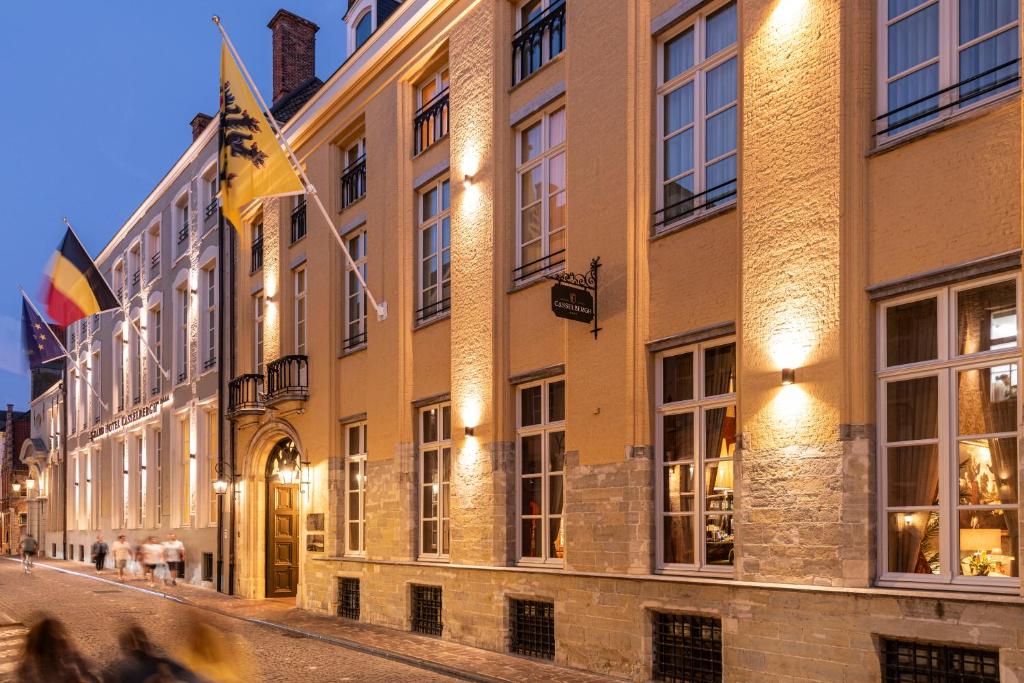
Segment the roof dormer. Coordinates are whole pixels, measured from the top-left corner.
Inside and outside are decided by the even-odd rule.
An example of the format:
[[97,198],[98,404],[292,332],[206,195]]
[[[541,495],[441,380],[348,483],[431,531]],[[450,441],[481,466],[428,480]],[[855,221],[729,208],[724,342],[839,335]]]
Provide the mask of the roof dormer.
[[381,25],[388,19],[401,4],[400,0],[348,0],[348,9],[345,16],[345,21],[347,25],[348,44],[348,54],[352,54],[362,46],[376,30]]

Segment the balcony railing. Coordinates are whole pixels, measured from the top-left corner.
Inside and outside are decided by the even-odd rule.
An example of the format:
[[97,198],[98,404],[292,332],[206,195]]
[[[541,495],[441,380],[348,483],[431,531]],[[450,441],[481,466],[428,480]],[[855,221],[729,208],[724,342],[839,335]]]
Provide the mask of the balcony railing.
[[210,357],[203,361],[203,370],[207,370],[215,366],[218,360],[214,357]]
[[562,0],[553,4],[523,27],[514,35],[512,41],[513,85],[531,75],[547,62],[565,50],[566,2]]
[[414,155],[418,155],[448,134],[449,118],[449,90],[446,88],[431,100],[423,105],[416,114],[414,120]]
[[702,192],[673,203],[654,212],[654,228],[656,232],[662,227],[671,223],[689,218],[701,211],[724,204],[736,197],[736,178],[714,186]]
[[263,389],[264,379],[261,374],[244,374],[231,380],[228,387],[228,415],[235,416],[249,414],[258,414],[264,412],[266,407]]
[[179,230],[177,234],[177,241],[179,245],[186,241],[189,235],[189,225],[187,220]]
[[291,217],[291,242],[294,243],[306,235],[307,228],[306,215],[306,202],[302,201],[292,212]]
[[366,345],[367,341],[367,335],[364,330],[345,339],[343,346],[343,350],[347,352],[360,347]]
[[250,272],[255,272],[261,269],[263,264],[263,241],[262,236],[253,240],[251,247],[251,263]]
[[139,286],[141,277],[140,274],[140,270],[135,270],[132,275],[131,283],[132,291],[137,293]]
[[342,208],[345,208],[359,200],[365,195],[366,189],[366,160],[365,153],[344,170],[341,177]]
[[[1021,77],[1019,68],[1020,58],[1016,58],[991,68],[895,108],[875,118],[876,133],[876,137],[884,136],[901,132],[936,116],[940,113],[954,107],[969,106],[985,95],[1018,83]],[[998,73],[1019,66],[1013,72],[1004,74]]]
[[442,315],[450,310],[450,298],[443,298],[445,299],[429,304],[417,309],[415,316],[416,323],[420,323],[436,316]]
[[157,252],[152,255],[151,259],[150,268],[150,278],[152,279],[159,275],[160,265],[160,254],[161,253]]
[[518,285],[530,279],[535,276],[560,267],[564,267],[565,259],[565,249],[561,249],[550,254],[521,265],[513,270],[513,284]]
[[218,206],[218,198],[213,198],[208,204],[205,209],[205,218],[209,218],[217,212]]
[[308,396],[308,357],[304,355],[287,355],[267,364],[267,401],[273,401],[294,399],[305,400]]

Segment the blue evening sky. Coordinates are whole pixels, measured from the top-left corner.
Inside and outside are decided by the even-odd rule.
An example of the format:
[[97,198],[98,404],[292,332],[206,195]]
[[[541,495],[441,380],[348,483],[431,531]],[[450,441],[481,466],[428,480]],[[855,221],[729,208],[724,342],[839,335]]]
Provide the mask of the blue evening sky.
[[281,6],[317,23],[317,75],[325,80],[345,58],[344,0],[247,0],[177,0],[170,2],[115,0],[52,0],[48,2],[5,3],[0,49],[0,125],[4,152],[0,164],[0,407],[12,401],[18,409],[28,409],[29,393],[27,368],[21,368],[19,283],[37,300],[44,268],[63,233],[62,216],[68,216],[90,253],[95,257],[191,142],[189,122],[198,111],[214,115],[218,106],[219,34],[209,17],[218,13],[261,90],[269,98],[271,78],[271,33],[266,24]]

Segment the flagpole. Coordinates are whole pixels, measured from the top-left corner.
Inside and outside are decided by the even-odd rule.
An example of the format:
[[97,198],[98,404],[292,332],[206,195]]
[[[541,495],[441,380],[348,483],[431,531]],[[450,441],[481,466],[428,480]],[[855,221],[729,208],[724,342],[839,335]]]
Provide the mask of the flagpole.
[[[142,331],[136,322],[131,318],[127,303],[124,299],[120,299],[122,313],[135,331],[140,341],[145,347],[151,359],[154,361],[166,380],[170,382],[171,376],[170,372],[164,369],[160,360],[150,345],[147,338]],[[67,217],[63,217],[63,221],[68,228],[75,236],[84,249],[84,244],[70,223]],[[97,272],[112,293],[114,290],[106,279],[101,270],[97,266]]]
[[293,171],[299,176],[308,194],[312,196],[322,215],[330,227],[331,231],[342,250],[351,269],[355,274],[376,311],[378,320],[383,321],[387,316],[387,302],[380,302],[374,297],[336,227],[329,212],[321,200],[315,186],[306,174],[293,149],[281,131],[274,117],[262,96],[254,80],[249,73],[221,22],[220,17],[216,15],[211,18],[222,35],[236,63],[247,80],[259,104],[263,109],[266,118],[293,167]]
[[[60,347],[65,357],[75,365],[76,370],[85,377],[80,362],[70,355],[59,336],[55,334],[52,328],[46,319],[41,313],[21,286],[19,285],[19,289],[24,299],[40,319],[47,328],[54,339]],[[103,400],[101,396],[92,384],[93,383],[86,377],[85,382],[87,386],[106,411],[109,407]],[[58,360],[56,358],[50,360]]]

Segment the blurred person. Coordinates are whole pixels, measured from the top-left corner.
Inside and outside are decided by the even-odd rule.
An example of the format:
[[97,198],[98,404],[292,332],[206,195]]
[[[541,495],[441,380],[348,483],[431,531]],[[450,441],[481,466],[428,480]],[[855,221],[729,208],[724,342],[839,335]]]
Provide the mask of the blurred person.
[[112,545],[112,550],[114,557],[114,561],[118,576],[119,581],[124,582],[126,569],[128,568],[128,563],[132,560],[133,554],[132,546],[126,540],[126,536],[122,533]]
[[241,637],[212,627],[205,622],[193,621],[188,625],[184,647],[176,653],[178,661],[206,680],[216,683],[232,683],[259,680],[249,644]]
[[106,542],[104,542],[102,535],[98,535],[91,548],[91,554],[97,573],[101,572],[105,565],[105,559],[108,553],[109,548]]
[[138,554],[142,564],[145,577],[147,577],[150,588],[155,586],[157,568],[165,562],[164,555],[164,549],[162,545],[158,543],[155,536],[150,536],[145,543],[140,546]]
[[186,557],[184,544],[178,539],[174,533],[170,533],[166,541],[163,542],[164,556],[168,566],[170,585],[176,585],[176,578],[184,578],[184,570]]
[[203,679],[193,673],[189,669],[174,661],[158,654],[145,631],[137,623],[127,627],[119,636],[118,640],[122,653],[122,658],[110,666],[103,674],[103,681],[113,683],[201,683]]
[[26,574],[31,573],[33,568],[33,561],[38,549],[38,542],[31,533],[27,533],[23,539],[21,545],[24,570]]
[[49,683],[57,681],[71,683],[100,683],[90,664],[74,645],[66,629],[60,621],[51,617],[44,617],[31,627],[27,635],[22,659],[15,673],[15,680],[24,683]]

